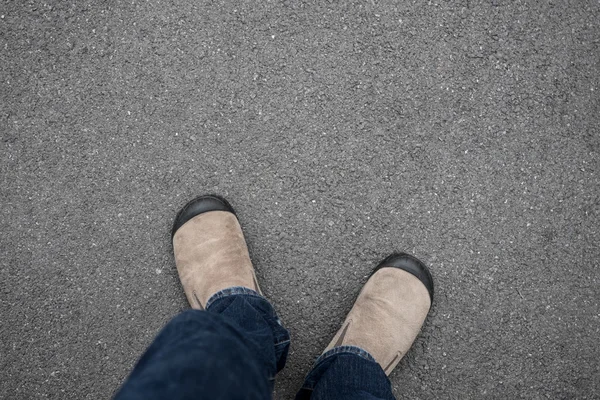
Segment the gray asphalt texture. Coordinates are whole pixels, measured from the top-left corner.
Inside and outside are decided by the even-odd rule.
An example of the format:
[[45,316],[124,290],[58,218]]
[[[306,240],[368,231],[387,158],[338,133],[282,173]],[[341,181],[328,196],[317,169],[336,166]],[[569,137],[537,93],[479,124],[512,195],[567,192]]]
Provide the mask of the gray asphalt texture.
[[600,3],[596,1],[531,2],[500,0],[480,1],[242,2],[176,0],[84,1],[4,1],[0,7],[1,138],[0,313],[0,399],[98,399],[111,397],[158,330],[172,317],[187,307],[171,256],[170,227],[178,209],[197,194],[216,193],[227,197],[238,211],[262,287],[290,331],[293,342],[287,367],[278,377],[275,398],[291,399],[314,361],[337,330],[372,268],[391,251],[409,251],[430,265],[437,286],[434,308],[413,348],[390,377],[396,396],[413,399],[548,398],[600,398],[600,101]]

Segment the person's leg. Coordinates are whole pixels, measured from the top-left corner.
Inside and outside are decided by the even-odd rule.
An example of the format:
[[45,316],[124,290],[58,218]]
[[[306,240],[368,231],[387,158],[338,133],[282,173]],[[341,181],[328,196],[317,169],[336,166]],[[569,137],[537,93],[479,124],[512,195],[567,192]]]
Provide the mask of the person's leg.
[[223,291],[212,297],[206,311],[189,310],[176,317],[165,326],[139,361],[115,399],[196,399],[200,398],[223,399],[270,399],[275,374],[284,366],[289,344],[289,335],[281,325],[270,303],[256,292],[242,287],[234,287]]
[[420,329],[429,311],[433,297],[433,282],[430,272],[422,262],[407,254],[395,254],[382,261],[366,283],[341,328],[316,363],[297,395],[296,400],[394,400],[390,383],[387,377],[410,348]]
[[260,294],[241,229],[231,206],[223,199],[213,196],[203,196],[187,204],[177,216],[173,229],[173,244],[177,267],[184,289],[193,309],[179,315],[166,325],[139,361],[115,398],[119,400],[128,399],[196,399],[200,398],[223,399],[270,399],[275,375],[284,366],[289,346],[289,334],[281,324],[271,304]]

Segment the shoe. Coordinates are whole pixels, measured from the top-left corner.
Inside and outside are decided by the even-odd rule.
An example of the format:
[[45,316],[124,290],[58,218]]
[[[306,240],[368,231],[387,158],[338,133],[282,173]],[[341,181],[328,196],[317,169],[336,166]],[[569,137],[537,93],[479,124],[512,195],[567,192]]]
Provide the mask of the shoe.
[[177,215],[172,230],[172,238],[175,260],[179,276],[187,298],[193,309],[204,309],[209,298],[214,294],[229,287],[240,286],[246,287],[261,293],[257,281],[244,236],[234,210],[226,200],[218,196],[212,195],[205,195],[190,201]]
[[390,255],[378,265],[364,286],[341,328],[324,352],[338,346],[357,346],[371,354],[388,376],[410,348],[421,328],[429,311],[433,298],[433,280],[427,267],[415,257],[404,253]]

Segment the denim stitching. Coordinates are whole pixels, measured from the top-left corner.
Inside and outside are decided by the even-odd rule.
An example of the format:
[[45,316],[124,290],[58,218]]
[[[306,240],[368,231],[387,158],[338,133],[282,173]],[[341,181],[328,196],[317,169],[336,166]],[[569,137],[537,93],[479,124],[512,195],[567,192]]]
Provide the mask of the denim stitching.
[[206,311],[216,300],[233,295],[244,295],[266,299],[257,292],[253,290],[246,287],[240,286],[235,286],[237,287],[232,287],[221,290],[210,297],[207,302],[205,308]]
[[376,362],[373,356],[365,350],[357,346],[345,345],[335,347],[324,353],[318,357],[315,363],[315,367],[320,363],[330,357],[336,355],[344,353],[348,353],[357,355],[369,361]]
[[376,362],[373,356],[365,350],[356,346],[346,345],[335,347],[324,353],[318,357],[311,371],[308,375],[301,389],[313,391],[315,386],[317,382],[312,379],[311,374],[324,362],[331,357],[336,355],[347,354],[351,354],[356,355],[362,358],[372,362]]

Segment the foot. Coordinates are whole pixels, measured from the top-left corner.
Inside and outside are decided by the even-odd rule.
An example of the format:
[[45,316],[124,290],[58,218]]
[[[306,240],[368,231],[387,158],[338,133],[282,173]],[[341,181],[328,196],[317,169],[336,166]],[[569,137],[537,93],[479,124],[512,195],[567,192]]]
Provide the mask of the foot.
[[217,196],[208,195],[197,198],[188,203],[178,214],[173,225],[172,236],[175,259],[179,276],[187,298],[192,307],[198,309],[204,309],[209,298],[219,291],[230,287],[241,286],[260,292],[241,228],[233,209],[227,201]]
[[433,280],[426,266],[419,260],[407,254],[393,254],[380,263],[363,288],[344,323],[325,351],[337,346],[350,345],[359,347],[369,352],[379,364],[388,376],[410,348],[421,328],[430,308],[433,297]]

